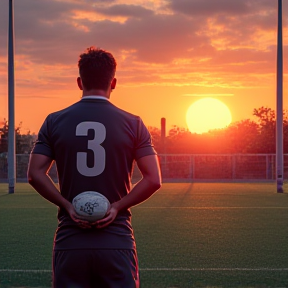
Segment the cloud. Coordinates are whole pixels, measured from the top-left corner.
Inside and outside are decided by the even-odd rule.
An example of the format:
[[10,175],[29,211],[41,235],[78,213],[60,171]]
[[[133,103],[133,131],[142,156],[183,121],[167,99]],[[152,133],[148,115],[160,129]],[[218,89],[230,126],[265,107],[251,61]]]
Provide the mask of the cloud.
[[95,10],[96,12],[101,13],[105,15],[112,16],[133,17],[139,18],[148,17],[154,14],[152,10],[144,8],[145,7],[134,5],[129,5],[121,4],[123,5],[118,4],[120,5],[114,5],[107,7],[96,7]]
[[[24,78],[25,73],[19,70],[29,67],[30,75],[37,78],[38,84],[43,83],[39,79],[44,77],[48,81],[67,81],[65,73],[77,73],[77,65],[78,55],[88,47],[94,45],[111,51],[117,59],[119,75],[123,76],[123,85],[134,85],[138,83],[164,85],[173,83],[187,85],[191,83],[206,83],[207,73],[220,76],[219,84],[229,80],[223,80],[229,73],[235,75],[243,73],[249,69],[249,73],[270,73],[275,69],[276,19],[276,4],[269,0],[180,0],[158,1],[157,9],[148,1],[120,1],[84,1],[68,0],[64,1],[40,0],[22,0],[15,2],[15,36],[17,69]],[[5,58],[7,53],[7,20],[8,1],[0,1],[0,57]],[[65,72],[52,79],[53,71],[40,69],[49,65],[57,71],[63,68]],[[288,8],[287,1],[283,3],[284,9]],[[25,82],[18,82],[25,86]],[[41,72],[41,77],[36,75]],[[213,82],[209,80],[209,85]]]
[[[199,24],[195,22],[188,21],[179,15],[156,15],[146,9],[132,5],[118,5],[103,9],[99,9],[98,13],[102,11],[105,15],[121,16],[126,15],[128,18],[125,23],[121,23],[109,20],[93,21],[86,19],[75,20],[71,18],[74,9],[80,8],[76,3],[63,3],[48,1],[38,1],[36,6],[30,12],[27,7],[31,6],[31,0],[23,0],[20,7],[15,8],[15,16],[17,11],[22,8],[20,17],[15,17],[16,51],[17,54],[29,55],[34,62],[51,63],[71,63],[77,59],[79,53],[87,47],[94,45],[109,49],[116,53],[123,50],[135,49],[137,60],[145,62],[163,62],[170,61],[179,54],[182,54],[184,49],[189,49],[189,45],[185,38],[188,36],[195,46],[205,38],[205,36],[197,36],[195,33]],[[128,17],[134,11],[138,18]],[[87,31],[82,28],[87,26]],[[89,6],[85,7],[88,11]]]
[[179,12],[188,15],[192,17],[196,16],[199,17],[205,17],[220,14],[239,15],[247,13],[249,10],[249,5],[248,7],[249,1],[247,0],[219,0],[215,1],[195,0],[170,0],[166,6],[176,13]]
[[[209,0],[167,0],[167,1],[164,7],[169,9],[175,13],[179,13],[187,15],[191,17],[198,17],[202,18],[209,17],[214,17],[218,15],[224,16],[228,14],[231,19],[231,17],[247,15],[252,14],[265,14],[276,11],[277,5],[276,1],[266,0],[219,0],[215,1]],[[285,9],[287,6],[287,1],[283,1],[283,8]]]

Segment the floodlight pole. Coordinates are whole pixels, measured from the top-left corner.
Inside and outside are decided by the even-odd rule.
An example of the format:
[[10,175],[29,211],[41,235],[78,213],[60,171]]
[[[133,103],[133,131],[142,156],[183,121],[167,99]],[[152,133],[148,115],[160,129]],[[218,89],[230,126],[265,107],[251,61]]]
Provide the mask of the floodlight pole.
[[8,164],[8,190],[10,194],[14,193],[15,181],[16,162],[15,147],[15,115],[14,110],[15,112],[14,97],[15,99],[14,90],[14,85],[15,87],[14,80],[14,29],[13,4],[13,0],[9,0],[9,14],[8,49],[8,125],[9,123],[8,130],[8,160],[7,158]]
[[283,193],[283,181],[284,175],[283,177],[284,172],[283,165],[284,160],[283,151],[283,46],[282,23],[282,0],[278,0],[278,24],[277,47],[277,106],[276,113],[277,117],[276,122],[276,171],[277,193]]

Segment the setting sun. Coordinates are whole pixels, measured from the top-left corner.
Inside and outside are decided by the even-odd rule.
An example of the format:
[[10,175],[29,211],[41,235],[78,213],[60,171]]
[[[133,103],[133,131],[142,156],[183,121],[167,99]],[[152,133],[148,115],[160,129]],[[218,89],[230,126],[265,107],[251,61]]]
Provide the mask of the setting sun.
[[204,98],[195,102],[191,105],[187,111],[186,116],[186,120],[189,130],[193,133],[197,133],[199,134],[207,132],[210,130],[223,128],[229,125],[232,119],[230,110],[224,103],[217,99],[211,98]]

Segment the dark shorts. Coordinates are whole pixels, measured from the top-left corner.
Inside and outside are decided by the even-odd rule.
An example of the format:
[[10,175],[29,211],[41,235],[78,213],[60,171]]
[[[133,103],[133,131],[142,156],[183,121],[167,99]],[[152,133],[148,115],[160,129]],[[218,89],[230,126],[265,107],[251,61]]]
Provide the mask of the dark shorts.
[[134,250],[67,250],[63,251],[53,251],[53,288],[138,288],[139,284],[138,261],[136,251]]

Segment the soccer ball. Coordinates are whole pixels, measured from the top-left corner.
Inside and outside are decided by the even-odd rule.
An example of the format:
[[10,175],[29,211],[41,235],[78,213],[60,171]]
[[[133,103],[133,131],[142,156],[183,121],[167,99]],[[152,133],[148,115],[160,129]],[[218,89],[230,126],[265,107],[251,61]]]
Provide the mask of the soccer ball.
[[77,195],[73,200],[72,203],[74,207],[77,214],[85,218],[87,221],[92,222],[96,221],[103,218],[106,214],[110,206],[109,200],[103,195],[100,193],[93,191],[87,191]]

